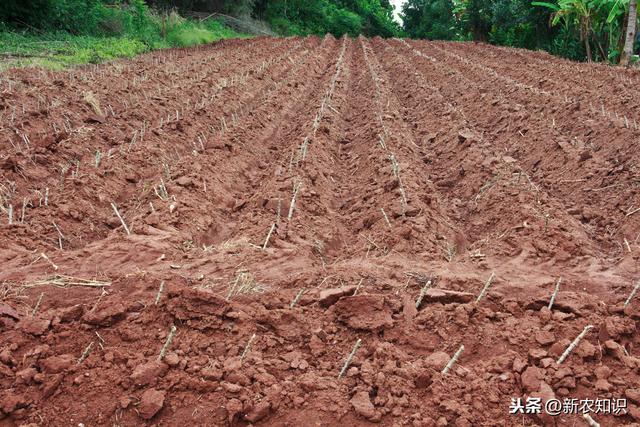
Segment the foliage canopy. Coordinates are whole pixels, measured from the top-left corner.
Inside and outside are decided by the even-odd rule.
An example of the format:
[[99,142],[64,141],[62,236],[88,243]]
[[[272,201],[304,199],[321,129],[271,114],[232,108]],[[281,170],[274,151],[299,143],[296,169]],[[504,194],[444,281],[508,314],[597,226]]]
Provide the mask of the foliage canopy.
[[555,54],[578,60],[606,60],[614,62],[619,58],[624,40],[630,0],[554,0],[542,1],[518,0],[408,0],[403,7],[404,30],[412,37],[432,39],[473,40],[532,49],[543,49]]

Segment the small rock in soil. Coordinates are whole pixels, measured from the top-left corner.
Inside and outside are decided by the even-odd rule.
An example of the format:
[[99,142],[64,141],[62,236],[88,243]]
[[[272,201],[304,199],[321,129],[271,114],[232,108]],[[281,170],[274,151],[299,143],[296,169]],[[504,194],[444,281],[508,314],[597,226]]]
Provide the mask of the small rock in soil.
[[77,359],[74,355],[68,354],[62,354],[64,355],[54,356],[44,359],[39,362],[42,369],[45,373],[54,374],[59,373],[71,367]]
[[523,389],[528,392],[539,390],[541,382],[543,375],[539,368],[534,366],[530,366],[521,374],[521,380]]
[[156,382],[159,378],[164,376],[168,370],[168,365],[162,362],[156,361],[151,361],[137,366],[132,373],[131,378],[136,386],[140,386],[152,384]]
[[368,392],[364,391],[360,391],[355,394],[350,401],[355,411],[360,415],[368,419],[374,418],[376,415],[375,408],[370,400]]
[[535,339],[539,344],[544,346],[549,345],[555,342],[556,339],[554,334],[552,332],[548,331],[538,331],[535,335]]
[[150,419],[158,413],[162,409],[166,395],[164,391],[160,391],[152,388],[147,390],[142,394],[140,404],[138,407],[138,411],[141,417],[146,420]]
[[86,313],[83,318],[84,321],[92,325],[107,326],[111,325],[117,321],[121,320],[125,317],[125,313],[126,309],[123,304],[119,303],[114,304],[110,304],[98,311]]
[[551,346],[548,351],[551,356],[560,356],[570,344],[572,342],[568,339],[562,339]]
[[597,353],[597,349],[594,345],[587,341],[582,341],[578,346],[576,350],[576,353],[581,357],[585,359],[593,358],[596,354]]
[[605,341],[608,339],[619,339],[623,335],[628,335],[632,334],[636,331],[636,327],[635,322],[631,319],[627,318],[623,318],[615,316],[610,316],[605,319],[603,327],[600,328],[601,334],[601,340]]
[[451,358],[447,353],[443,352],[435,352],[427,357],[424,361],[426,365],[438,371],[442,371],[447,364]]
[[357,286],[347,286],[349,287],[330,289],[325,289],[320,292],[319,299],[318,301],[321,306],[326,308],[336,303],[341,297],[353,294]]

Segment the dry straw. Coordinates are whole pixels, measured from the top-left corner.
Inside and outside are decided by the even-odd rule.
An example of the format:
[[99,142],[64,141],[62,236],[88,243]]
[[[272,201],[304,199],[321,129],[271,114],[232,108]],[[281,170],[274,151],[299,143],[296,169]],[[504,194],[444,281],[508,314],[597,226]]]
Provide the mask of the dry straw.
[[450,244],[452,243],[447,242],[445,247],[444,250],[444,257],[447,261],[448,262],[452,262],[455,257],[457,253],[457,249],[455,244]]
[[101,288],[111,286],[111,281],[101,281],[93,279],[86,279],[60,275],[56,275],[48,278],[26,282],[22,285],[26,288],[49,285],[63,288],[76,287],[90,287]]
[[265,287],[256,281],[254,275],[247,271],[237,271],[235,278],[230,284],[226,299],[229,300],[233,297],[238,295],[254,293],[261,293],[265,291]]
[[165,184],[163,179],[161,177],[160,184],[156,187],[154,187],[154,191],[157,196],[162,200],[164,201],[168,201],[169,199],[169,195]]

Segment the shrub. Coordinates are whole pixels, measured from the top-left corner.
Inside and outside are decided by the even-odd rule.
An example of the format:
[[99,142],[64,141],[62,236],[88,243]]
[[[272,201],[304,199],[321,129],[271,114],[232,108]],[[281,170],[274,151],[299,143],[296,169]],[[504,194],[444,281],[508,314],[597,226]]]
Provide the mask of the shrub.
[[363,23],[361,17],[354,13],[344,9],[335,8],[329,19],[329,31],[338,37],[344,34],[348,34],[352,36],[356,36],[362,32]]

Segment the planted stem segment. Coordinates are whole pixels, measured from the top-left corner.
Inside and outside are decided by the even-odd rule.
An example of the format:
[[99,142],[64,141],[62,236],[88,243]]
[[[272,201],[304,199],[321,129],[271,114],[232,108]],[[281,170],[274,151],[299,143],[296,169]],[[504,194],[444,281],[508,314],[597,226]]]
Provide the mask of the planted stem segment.
[[295,306],[298,302],[305,291],[305,288],[302,288],[297,294],[293,301],[291,302],[290,307],[290,308],[294,308]]
[[43,251],[40,255],[51,265],[53,269],[57,271],[59,268]]
[[21,212],[20,221],[22,223],[24,223],[24,220],[26,212],[26,207],[31,203],[29,199],[29,202],[25,197],[23,200]]
[[390,229],[391,228],[392,228],[391,224],[387,215],[383,208],[381,208],[381,211],[386,223]]
[[640,280],[638,280],[637,284],[636,284],[631,293],[625,302],[623,308],[626,308],[630,303],[640,288]]
[[432,280],[428,280],[425,284],[421,289],[420,294],[416,302],[416,309],[419,309],[424,297],[426,294],[432,283]]
[[356,296],[359,290],[364,279],[362,278],[361,278],[357,285],[355,290],[354,291],[353,296]]
[[78,359],[77,364],[80,365],[89,355],[93,347],[94,343],[93,340],[85,349],[80,358]]
[[343,376],[346,372],[354,356],[361,344],[361,340],[359,337],[353,348],[353,349],[346,360],[345,363],[338,376],[339,379],[343,377]]
[[130,230],[125,222],[123,218],[119,212],[117,206],[116,207],[115,203],[111,203],[111,205],[114,211],[121,222],[127,234],[127,235],[131,235]]
[[160,301],[162,294],[164,290],[165,282],[163,281],[161,281],[158,292],[156,296],[155,303],[155,305],[158,305]]
[[58,234],[58,239],[59,249],[62,250],[63,250],[63,240],[65,239],[60,229],[55,222],[52,222],[53,225]]
[[580,342],[588,332],[589,330],[593,328],[593,326],[591,325],[587,325],[584,329],[574,340],[567,348],[562,355],[558,358],[557,363],[558,365],[562,363],[570,354]]
[[262,249],[264,250],[266,249],[272,234],[274,231],[276,227],[276,223],[273,223],[267,235],[264,243]]
[[582,416],[590,427],[600,427],[600,424],[593,419],[589,414],[585,413]]
[[255,340],[256,334],[254,333],[250,338],[241,356],[240,362],[242,363],[250,351],[253,341]]
[[44,296],[44,292],[42,292],[38,299],[36,304],[32,312],[32,316],[30,317],[34,318],[40,306]]
[[559,277],[556,283],[554,292],[553,293],[550,300],[548,307],[549,310],[551,310],[556,298],[559,291],[560,286],[562,279],[562,277]]
[[162,349],[158,358],[158,361],[162,361],[166,355],[167,352],[172,342],[177,329],[175,325],[172,325],[169,334],[165,343]]
[[464,345],[461,345],[452,358],[444,368],[442,371],[442,374],[447,374],[449,371],[457,361],[464,350]]
[[393,175],[396,180],[397,178],[400,193],[401,197],[401,201],[402,215],[404,215],[406,211],[407,205],[407,200],[406,195],[402,181],[400,175],[400,167],[394,154],[392,153],[388,155],[391,162]]
[[292,217],[294,212],[296,199],[300,188],[301,184],[300,182],[296,182],[298,183],[294,184],[293,194],[287,218],[288,221],[290,221]]
[[486,282],[481,292],[477,298],[475,303],[479,303],[486,294],[491,284],[495,274],[496,273],[492,272],[490,277],[489,278]]

